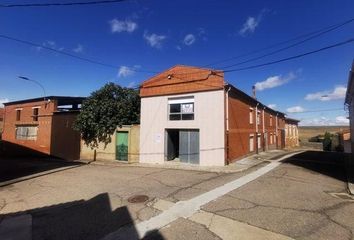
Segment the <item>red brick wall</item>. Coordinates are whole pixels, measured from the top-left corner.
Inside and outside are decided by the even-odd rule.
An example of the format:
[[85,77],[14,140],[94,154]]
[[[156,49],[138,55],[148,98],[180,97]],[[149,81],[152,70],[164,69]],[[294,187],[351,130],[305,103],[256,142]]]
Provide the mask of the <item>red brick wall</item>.
[[[17,104],[5,106],[4,127],[2,138],[5,141],[31,149],[42,153],[49,154],[50,152],[51,126],[52,122],[51,113],[56,109],[56,102],[54,101],[49,103],[42,101],[38,102],[34,102],[21,104]],[[38,125],[37,140],[20,140],[16,139],[15,135],[16,131],[16,125]],[[33,111],[32,107],[36,107],[38,106],[40,107],[39,111],[39,115],[38,122],[33,121],[32,114],[33,116]],[[21,113],[21,117],[20,121],[16,121],[16,109],[22,108]]]
[[[224,74],[221,72],[212,72],[211,70],[192,67],[186,66],[178,65],[151,78],[146,81],[141,85],[140,92],[140,96],[143,97],[164,95],[194,92],[216,90],[224,88]],[[168,76],[172,76],[169,80]]]
[[[228,104],[229,120],[229,130],[227,134],[228,138],[227,141],[228,145],[227,150],[227,156],[230,163],[241,158],[249,154],[256,153],[257,147],[257,140],[256,125],[257,121],[256,116],[256,107],[257,103],[248,97],[244,97],[242,94],[238,94],[238,92],[230,91],[229,94]],[[259,116],[260,122],[258,126],[258,136],[260,133],[260,140],[261,148],[257,151],[262,151],[268,149],[284,148],[285,142],[282,144],[281,137],[281,128],[284,128],[284,115],[278,115],[279,120],[278,131],[278,141],[274,140],[272,145],[270,145],[271,132],[276,136],[276,113],[266,108],[264,111],[264,131],[267,135],[268,146],[266,148],[266,142],[264,141],[263,126],[263,108],[260,104],[257,109],[259,112]],[[254,151],[250,153],[249,139],[252,133],[254,137]],[[253,123],[250,125],[250,108],[253,108]],[[270,116],[273,115],[272,120],[273,122],[271,127],[270,120]]]
[[[255,116],[254,114],[253,120],[253,124],[250,124],[249,114],[250,110],[251,104],[247,99],[241,99],[237,94],[230,90],[228,101],[228,117],[229,121],[228,144],[228,158],[232,163],[232,161],[250,153],[249,148],[249,138],[250,134],[254,134],[254,139],[256,139],[256,130],[255,126],[256,122]],[[256,140],[254,140],[254,149],[256,149]]]

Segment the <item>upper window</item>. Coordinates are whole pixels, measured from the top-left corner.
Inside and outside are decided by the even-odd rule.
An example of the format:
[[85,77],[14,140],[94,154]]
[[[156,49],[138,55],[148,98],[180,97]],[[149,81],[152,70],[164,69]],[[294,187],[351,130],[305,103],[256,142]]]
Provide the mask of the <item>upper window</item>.
[[253,124],[253,108],[250,108],[249,117],[249,123],[252,124]]
[[273,124],[273,118],[271,114],[270,116],[270,126],[274,125]]
[[39,107],[34,107],[33,110],[33,115],[32,118],[33,116],[33,121],[38,121],[39,109]]
[[257,114],[257,124],[260,125],[260,111],[258,111]]
[[170,99],[168,100],[169,106],[169,120],[194,120],[194,98],[188,97],[190,98],[184,98]]
[[21,119],[21,109],[16,109],[16,121],[20,121]]

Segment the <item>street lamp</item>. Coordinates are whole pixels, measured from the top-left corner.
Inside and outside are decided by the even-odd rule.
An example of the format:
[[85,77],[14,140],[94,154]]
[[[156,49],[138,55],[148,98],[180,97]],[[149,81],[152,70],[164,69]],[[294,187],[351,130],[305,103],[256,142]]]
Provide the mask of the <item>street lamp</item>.
[[46,93],[44,88],[42,84],[37,81],[24,76],[19,76],[17,77],[23,80],[33,82],[38,85],[42,88],[44,96],[43,94],[43,96],[44,102],[46,99]]

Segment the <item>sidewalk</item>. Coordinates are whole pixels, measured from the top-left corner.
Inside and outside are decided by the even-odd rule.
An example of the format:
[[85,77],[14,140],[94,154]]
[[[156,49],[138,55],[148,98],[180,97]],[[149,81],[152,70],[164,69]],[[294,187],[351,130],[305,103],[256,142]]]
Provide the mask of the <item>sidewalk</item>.
[[286,150],[270,150],[272,151],[263,152],[249,156],[225,166],[202,166],[182,163],[170,162],[165,162],[165,164],[158,164],[136,163],[126,163],[117,161],[109,160],[98,160],[94,161],[80,160],[80,162],[89,164],[98,165],[116,166],[123,167],[149,167],[153,168],[176,169],[184,170],[201,171],[223,173],[231,173],[240,172],[248,169],[269,160],[274,160],[279,157],[292,151]]

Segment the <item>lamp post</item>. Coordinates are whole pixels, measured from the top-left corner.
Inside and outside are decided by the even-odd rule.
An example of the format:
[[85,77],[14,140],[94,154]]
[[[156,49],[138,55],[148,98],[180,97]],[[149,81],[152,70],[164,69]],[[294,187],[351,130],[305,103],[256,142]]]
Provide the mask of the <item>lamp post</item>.
[[43,98],[45,102],[46,99],[46,94],[45,89],[42,84],[37,81],[24,76],[19,76],[17,77],[23,80],[32,82],[36,84],[42,88],[43,92]]

